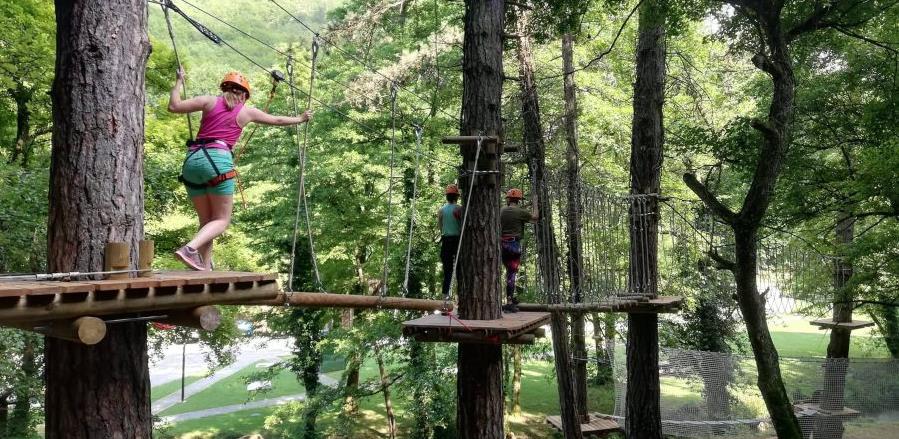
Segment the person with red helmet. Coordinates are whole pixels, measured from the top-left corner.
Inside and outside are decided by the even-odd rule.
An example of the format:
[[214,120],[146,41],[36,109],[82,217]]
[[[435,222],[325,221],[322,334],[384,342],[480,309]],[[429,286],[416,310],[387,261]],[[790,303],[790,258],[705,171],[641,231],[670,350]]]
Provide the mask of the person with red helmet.
[[539,219],[536,196],[530,210],[520,206],[523,196],[522,190],[515,188],[510,188],[506,195],[507,205],[500,210],[501,235],[501,258],[506,270],[506,294],[507,302],[502,309],[507,312],[517,312],[516,281],[521,258],[521,241],[524,231],[525,224],[535,222]]
[[188,142],[187,156],[182,166],[182,173],[179,178],[184,184],[199,218],[199,230],[192,240],[175,252],[175,256],[193,270],[210,270],[211,266],[213,240],[224,232],[230,224],[236,173],[233,163],[232,150],[246,125],[253,122],[265,125],[282,126],[301,124],[310,121],[312,113],[308,110],[298,117],[276,116],[245,105],[251,94],[250,82],[239,72],[228,72],[220,83],[221,94],[217,96],[199,96],[183,100],[181,96],[184,80],[184,71],[179,68],[175,84],[171,91],[168,112],[181,113],[203,112],[197,138]]
[[437,210],[437,220],[438,228],[441,233],[441,259],[443,271],[443,277],[442,290],[444,297],[448,297],[451,282],[453,267],[457,251],[460,241],[462,212],[462,208],[457,204],[460,194],[457,184],[451,184],[446,187],[445,194],[447,203]]

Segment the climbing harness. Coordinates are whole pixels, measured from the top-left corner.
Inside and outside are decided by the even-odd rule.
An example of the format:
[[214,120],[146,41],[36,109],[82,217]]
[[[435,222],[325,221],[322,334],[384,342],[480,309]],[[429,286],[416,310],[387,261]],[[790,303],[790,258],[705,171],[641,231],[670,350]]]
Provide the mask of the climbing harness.
[[202,151],[215,172],[216,176],[205,182],[199,183],[188,181],[183,174],[179,175],[179,180],[188,187],[194,189],[204,189],[214,187],[237,177],[237,171],[233,169],[225,172],[221,172],[215,163],[208,151],[207,145],[214,144],[225,148],[216,148],[219,149],[226,149],[230,152],[231,148],[227,143],[221,140],[213,139],[197,139],[195,140],[190,140],[186,143],[191,150],[185,159],[185,163],[195,154],[199,151]]

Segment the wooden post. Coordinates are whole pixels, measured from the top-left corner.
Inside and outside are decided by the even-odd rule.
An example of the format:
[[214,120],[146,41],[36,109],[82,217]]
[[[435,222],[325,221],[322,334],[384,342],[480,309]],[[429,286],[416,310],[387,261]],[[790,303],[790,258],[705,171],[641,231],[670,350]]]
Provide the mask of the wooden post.
[[158,322],[173,325],[192,328],[205,331],[213,331],[219,327],[221,323],[221,314],[217,306],[200,306],[195,308],[184,310],[174,310],[167,313],[167,318],[158,320]]
[[[130,245],[125,242],[107,242],[104,252],[104,271],[122,271],[130,269]],[[130,277],[128,273],[118,273],[104,276],[108,279],[125,279]]]
[[86,316],[71,320],[60,320],[48,322],[41,324],[30,324],[25,322],[3,323],[7,325],[20,329],[39,333],[54,338],[87,345],[94,345],[102,341],[106,334],[106,325],[104,321],[96,317]]
[[140,277],[152,277],[152,264],[155,254],[155,242],[152,240],[141,240],[139,243],[138,259],[139,257],[138,265],[138,269],[141,270],[138,275]]

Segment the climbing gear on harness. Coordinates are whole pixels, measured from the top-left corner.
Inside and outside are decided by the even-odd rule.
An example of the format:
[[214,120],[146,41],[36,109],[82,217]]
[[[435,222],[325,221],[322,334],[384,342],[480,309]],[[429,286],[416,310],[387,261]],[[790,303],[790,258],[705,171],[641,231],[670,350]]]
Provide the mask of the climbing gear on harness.
[[211,165],[216,175],[216,176],[204,183],[196,183],[186,180],[183,174],[179,176],[179,180],[188,187],[195,189],[203,189],[217,186],[226,181],[237,177],[237,171],[233,169],[226,172],[221,172],[208,152],[207,145],[211,144],[215,144],[226,147],[230,152],[230,145],[221,140],[213,139],[198,139],[187,142],[188,147],[192,149],[185,159],[185,162],[197,152],[202,151]]
[[235,85],[243,89],[247,94],[247,98],[250,98],[251,91],[249,82],[241,73],[233,71],[226,73],[220,84],[220,88],[225,91],[227,85]]
[[521,189],[514,188],[510,188],[507,193],[506,198],[512,200],[516,199],[519,200],[523,198],[523,193]]
[[458,186],[455,184],[451,184],[446,187],[445,195],[449,195],[454,194],[459,196],[460,192]]

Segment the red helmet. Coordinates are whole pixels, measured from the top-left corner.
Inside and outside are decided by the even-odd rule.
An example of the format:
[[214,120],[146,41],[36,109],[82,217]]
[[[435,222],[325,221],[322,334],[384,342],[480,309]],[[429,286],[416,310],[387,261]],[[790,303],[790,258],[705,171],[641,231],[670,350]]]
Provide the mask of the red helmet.
[[446,187],[445,194],[449,195],[452,194],[459,195],[460,193],[458,186],[455,184],[451,184]]
[[523,198],[523,193],[521,189],[516,188],[512,188],[510,189],[509,189],[506,195],[507,200],[508,199],[515,199],[519,200]]
[[225,85],[235,85],[244,90],[247,94],[248,99],[250,95],[250,86],[249,82],[241,73],[232,71],[227,73],[224,77],[221,82],[220,87],[224,92]]

